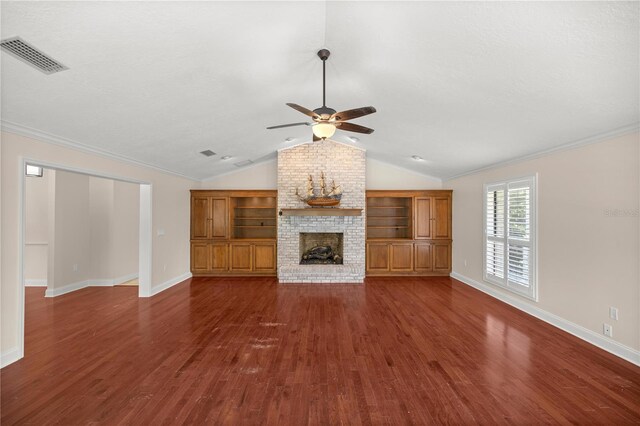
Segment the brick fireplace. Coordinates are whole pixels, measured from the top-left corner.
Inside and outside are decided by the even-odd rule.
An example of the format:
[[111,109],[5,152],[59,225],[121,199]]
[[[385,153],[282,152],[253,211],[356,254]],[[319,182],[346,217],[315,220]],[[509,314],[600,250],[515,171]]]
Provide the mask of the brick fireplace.
[[[333,180],[342,187],[343,195],[339,208],[363,209],[361,216],[278,216],[278,277],[280,283],[362,283],[365,275],[365,222],[364,211],[366,202],[365,191],[365,151],[356,147],[332,141],[320,141],[296,146],[278,151],[278,209],[292,209],[308,207],[295,196],[296,187],[304,190],[307,177],[311,174],[317,184],[321,172],[325,173],[329,183]],[[302,252],[310,247],[304,247],[304,240],[300,234],[341,234],[342,264],[300,264]],[[331,241],[318,236],[317,245],[326,245]]]

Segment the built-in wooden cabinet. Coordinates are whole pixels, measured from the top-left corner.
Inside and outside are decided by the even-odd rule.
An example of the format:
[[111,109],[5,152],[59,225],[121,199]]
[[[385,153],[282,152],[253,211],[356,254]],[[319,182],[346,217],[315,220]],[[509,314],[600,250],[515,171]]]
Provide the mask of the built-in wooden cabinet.
[[226,239],[228,236],[228,199],[224,198],[208,196],[192,196],[191,205],[192,218],[191,225],[191,239],[201,239],[205,240],[212,239]]
[[366,219],[367,223],[366,266],[367,275],[449,275],[451,268],[452,191],[448,190],[430,190],[428,191],[367,191],[367,206]]
[[366,243],[366,258],[367,272],[387,272],[390,270],[389,247],[387,243]]
[[414,268],[416,272],[433,272],[433,255],[432,244],[428,243],[416,243],[414,246]]
[[413,271],[413,243],[389,243],[390,255],[390,271],[395,272],[409,272]]
[[191,242],[191,269],[193,274],[206,274],[214,272],[224,272],[228,271],[228,247],[227,243]]
[[252,267],[254,272],[276,273],[276,260],[277,256],[275,243],[270,243],[264,242],[262,243],[255,243],[253,246],[253,251],[252,255],[253,263]]
[[276,259],[277,191],[261,191],[191,190],[191,270],[195,276],[236,275],[276,275]]

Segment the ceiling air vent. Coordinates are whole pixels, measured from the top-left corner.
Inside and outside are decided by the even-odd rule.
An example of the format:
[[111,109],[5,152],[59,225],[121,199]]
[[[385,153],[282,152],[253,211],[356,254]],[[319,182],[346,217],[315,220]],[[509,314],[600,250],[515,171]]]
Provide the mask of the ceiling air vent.
[[1,46],[4,51],[41,71],[46,74],[51,74],[62,71],[67,70],[68,68],[24,41],[18,37],[13,37],[1,41]]
[[210,157],[216,155],[216,153],[210,150],[205,150],[200,152],[201,154],[207,157]]

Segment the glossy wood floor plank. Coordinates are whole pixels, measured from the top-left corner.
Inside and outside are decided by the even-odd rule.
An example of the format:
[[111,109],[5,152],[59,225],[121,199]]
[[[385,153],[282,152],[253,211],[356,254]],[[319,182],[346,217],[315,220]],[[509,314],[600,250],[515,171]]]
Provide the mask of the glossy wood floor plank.
[[274,278],[200,278],[189,280],[152,298],[139,300],[136,287],[89,288],[52,299],[43,298],[44,289],[26,288],[26,358],[1,370],[1,425],[24,424],[439,424],[640,424],[640,369],[448,277],[367,278],[366,285],[277,285]]

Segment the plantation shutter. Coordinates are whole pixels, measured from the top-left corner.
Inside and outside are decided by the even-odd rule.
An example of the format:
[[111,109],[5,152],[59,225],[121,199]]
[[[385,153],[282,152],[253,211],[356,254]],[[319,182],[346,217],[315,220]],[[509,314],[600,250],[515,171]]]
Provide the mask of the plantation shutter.
[[505,250],[505,185],[494,185],[486,188],[486,220],[485,233],[486,237],[485,262],[485,277],[489,280],[496,280],[503,282],[505,275],[505,264],[504,260]]
[[523,287],[518,290],[527,293],[530,286],[531,270],[530,254],[531,238],[531,186],[530,181],[526,181],[512,182],[508,184],[508,248],[507,252],[508,272],[508,286]]
[[534,206],[534,177],[504,183],[489,185],[485,185],[485,279],[530,297],[534,297],[535,293],[533,276],[534,268],[533,264]]

